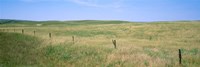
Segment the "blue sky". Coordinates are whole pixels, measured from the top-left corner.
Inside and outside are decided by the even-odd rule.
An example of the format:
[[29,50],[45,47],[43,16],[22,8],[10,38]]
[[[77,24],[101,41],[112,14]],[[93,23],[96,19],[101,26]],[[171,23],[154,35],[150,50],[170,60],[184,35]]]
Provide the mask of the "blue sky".
[[167,21],[188,20],[200,20],[200,0],[0,0],[0,19],[12,19],[33,20],[117,20],[136,21]]

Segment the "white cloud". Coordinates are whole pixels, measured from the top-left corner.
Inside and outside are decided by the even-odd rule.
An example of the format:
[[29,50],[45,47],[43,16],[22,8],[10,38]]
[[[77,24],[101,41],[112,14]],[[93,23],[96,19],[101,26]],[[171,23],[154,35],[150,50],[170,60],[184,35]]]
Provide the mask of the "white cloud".
[[33,0],[19,0],[25,2],[31,2],[35,0]]
[[93,7],[106,8],[119,8],[123,5],[120,5],[123,3],[120,3],[124,0],[68,0],[70,1],[80,5],[88,6]]
[[42,2],[47,1],[62,1],[71,2],[79,5],[92,7],[105,8],[120,8],[122,5],[123,0],[21,0],[19,1],[28,2],[39,2],[44,1]]
[[19,1],[28,2],[35,2],[48,1],[68,1],[66,0],[21,0]]

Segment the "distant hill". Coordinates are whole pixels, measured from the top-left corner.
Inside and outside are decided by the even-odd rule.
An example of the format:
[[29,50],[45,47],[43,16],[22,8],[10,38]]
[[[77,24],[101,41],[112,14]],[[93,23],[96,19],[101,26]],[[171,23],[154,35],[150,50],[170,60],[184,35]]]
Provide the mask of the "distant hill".
[[34,21],[22,20],[18,20],[6,19],[0,19],[0,24],[11,23],[24,22],[32,22]]
[[[77,24],[115,24],[124,23],[131,22],[129,21],[115,20],[76,20],[62,21],[53,20],[45,21],[36,21],[26,20],[22,20],[8,19],[0,19],[0,24],[15,23],[34,23],[32,22],[36,23],[34,22],[43,23],[54,23],[52,24],[58,23],[62,23]],[[200,20],[181,20],[179,21],[153,21],[156,22],[200,22]]]
[[25,23],[23,22],[28,23],[36,22],[39,23],[69,23],[78,24],[76,23],[81,24],[114,24],[112,23],[116,24],[128,22],[128,21],[113,20],[77,20],[63,21],[57,21],[53,20],[49,21],[34,21],[24,20],[20,20],[6,19],[0,19],[0,24],[14,23]]

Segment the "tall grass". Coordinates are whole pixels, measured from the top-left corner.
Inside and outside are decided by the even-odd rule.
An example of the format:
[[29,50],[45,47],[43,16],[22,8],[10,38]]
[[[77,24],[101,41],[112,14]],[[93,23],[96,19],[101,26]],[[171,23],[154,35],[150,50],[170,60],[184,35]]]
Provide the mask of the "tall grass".
[[0,43],[1,41],[0,46],[0,66],[6,67],[9,66],[7,67],[20,66],[35,66],[33,65],[38,64],[38,60],[39,56],[38,52],[37,47],[40,46],[41,41],[38,40],[40,39],[33,37],[29,36],[20,34],[18,33],[4,33],[0,32]]
[[[33,38],[33,40],[31,39],[24,39],[25,42],[30,42],[30,47],[35,44],[35,42],[31,43],[36,39],[36,43],[39,43],[40,46],[33,47],[33,50],[38,50],[33,56],[38,56],[39,53],[40,60],[37,60],[37,64],[35,61],[35,65],[41,66],[56,67],[54,66],[63,67],[147,67],[145,66],[154,67],[182,67],[180,66],[189,67],[198,67],[200,64],[200,33],[200,22],[178,22],[146,23],[127,23],[106,21],[83,21],[75,22],[69,21],[71,22],[56,22],[46,23],[41,22],[35,23],[23,23],[1,24],[0,29],[16,29],[16,33],[2,33],[1,35],[0,42],[5,42],[4,44],[14,43],[15,44],[20,44],[21,41],[16,43],[12,41],[19,40],[27,36]],[[179,65],[178,58],[178,49],[181,49],[183,53],[183,61],[182,65]],[[111,40],[117,40],[117,48],[115,50]],[[15,34],[17,33],[21,33],[21,29],[25,29],[25,35]],[[20,63],[11,64],[15,62],[8,61],[9,64],[14,66]],[[22,65],[34,66],[34,64],[23,63]],[[6,57],[11,53],[7,54],[3,53],[1,57]],[[72,36],[75,36],[75,43],[73,45]],[[52,33],[52,38],[48,38],[48,33]],[[33,33],[34,29],[36,32],[35,36],[33,37]],[[8,35],[14,38],[4,38]],[[4,53],[8,49],[1,49],[1,51],[5,50]],[[5,60],[0,62],[4,62],[3,65],[5,65]],[[42,24],[41,26],[37,26],[37,24]],[[20,37],[16,37],[15,35],[20,35]],[[26,53],[22,55],[30,55]],[[5,45],[2,47],[0,48],[5,48]],[[15,48],[11,50],[16,50]]]

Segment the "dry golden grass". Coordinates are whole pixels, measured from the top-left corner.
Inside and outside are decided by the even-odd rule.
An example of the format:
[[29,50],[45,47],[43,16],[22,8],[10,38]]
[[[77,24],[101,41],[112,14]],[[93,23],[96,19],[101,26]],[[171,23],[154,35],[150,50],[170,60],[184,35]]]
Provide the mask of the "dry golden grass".
[[[41,66],[46,66],[44,65],[50,66],[73,67],[147,67],[145,66],[152,67],[177,67],[181,66],[192,67],[198,67],[200,64],[200,24],[199,22],[180,22],[175,23],[171,23],[133,23],[111,24],[100,24],[69,26],[50,25],[45,26],[11,27],[0,27],[0,29],[8,29],[12,32],[14,32],[10,30],[16,29],[16,33],[21,33],[21,29],[24,29],[26,34],[33,36],[33,30],[37,31],[35,37],[41,38],[43,41],[42,45],[46,45],[41,48],[45,54],[49,45],[51,49],[56,52],[47,56],[45,60],[50,60],[50,63],[42,62]],[[179,66],[178,57],[178,49],[181,49],[183,52],[183,64]],[[112,39],[117,40],[117,49],[115,49],[112,43]],[[72,36],[75,36],[75,44],[72,44]],[[49,38],[48,33],[52,33],[52,38]],[[66,54],[65,53],[69,53],[69,58]]]

